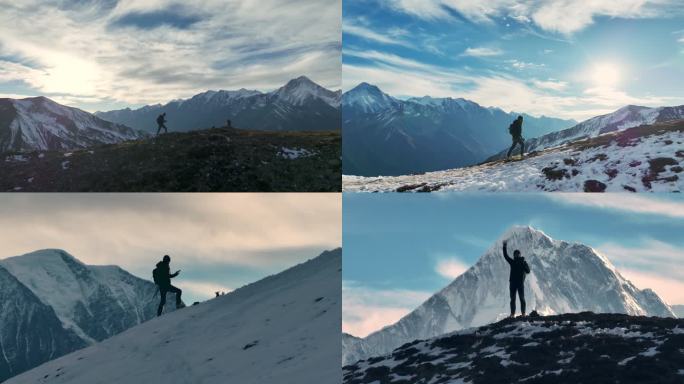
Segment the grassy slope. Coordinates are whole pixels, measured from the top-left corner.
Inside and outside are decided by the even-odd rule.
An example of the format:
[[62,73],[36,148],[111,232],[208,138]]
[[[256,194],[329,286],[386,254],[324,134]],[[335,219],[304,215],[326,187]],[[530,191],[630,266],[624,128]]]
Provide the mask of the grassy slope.
[[[84,192],[189,191],[341,191],[341,138],[339,132],[267,132],[218,128],[209,130],[166,134],[157,138],[132,141],[68,152],[47,151],[22,154],[5,154],[0,160],[0,191],[80,191]],[[313,150],[315,155],[288,160],[279,154],[282,148]]]

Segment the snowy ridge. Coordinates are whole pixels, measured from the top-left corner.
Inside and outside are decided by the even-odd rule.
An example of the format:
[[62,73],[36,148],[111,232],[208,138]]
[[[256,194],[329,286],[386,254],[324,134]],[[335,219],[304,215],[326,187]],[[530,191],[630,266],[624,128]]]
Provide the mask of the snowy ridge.
[[312,99],[319,99],[337,109],[340,105],[340,94],[326,89],[315,83],[305,76],[301,76],[288,82],[286,85],[273,92],[277,99],[284,101],[293,105],[299,106],[304,105],[307,100]]
[[44,97],[36,97],[23,99],[0,99],[0,151],[58,150],[82,148],[100,144],[108,144],[141,138],[143,134],[123,125],[110,123],[82,110],[64,106]]
[[308,383],[335,384],[341,382],[340,353],[341,301],[341,249],[336,249],[278,274],[246,286],[221,297],[154,319],[100,343],[47,363],[12,379],[7,383],[57,383],[86,384],[134,382],[175,384],[188,383],[293,384]]
[[529,227],[512,227],[470,268],[446,287],[431,297],[426,302],[394,324],[373,333],[362,339],[347,339],[348,348],[343,350],[343,364],[349,364],[359,360],[388,353],[404,343],[419,339],[427,339],[457,330],[480,326],[502,319],[510,313],[508,283],[509,267],[502,255],[502,241],[508,240],[509,252],[519,249],[530,265],[531,273],[526,279],[525,292],[528,313],[535,310],[544,315],[588,311],[600,313],[624,313],[632,315],[648,315],[674,317],[672,309],[650,290],[640,290],[622,276],[608,260],[586,245],[569,243],[552,239],[542,232]]
[[343,175],[343,190],[361,192],[387,192],[391,191],[414,192],[455,191],[494,191],[537,192],[541,191],[632,192],[678,192],[684,190],[684,178],[680,175],[684,167],[684,119],[607,133],[592,139],[578,141],[562,146],[528,154],[523,161],[491,161],[479,165],[413,175],[370,177]]
[[[537,151],[562,145],[581,139],[594,138],[600,135],[610,132],[623,131],[627,129],[643,125],[650,125],[661,122],[684,119],[684,106],[650,108],[641,106],[628,105],[612,113],[591,118],[570,128],[527,140],[526,145],[529,151]],[[507,148],[491,158],[500,159],[505,158]]]

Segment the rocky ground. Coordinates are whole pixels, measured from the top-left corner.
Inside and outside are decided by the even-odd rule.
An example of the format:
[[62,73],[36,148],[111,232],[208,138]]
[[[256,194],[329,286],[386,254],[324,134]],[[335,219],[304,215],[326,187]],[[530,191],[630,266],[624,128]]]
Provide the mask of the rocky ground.
[[332,192],[341,190],[341,137],[339,132],[271,132],[217,128],[207,130],[165,134],[158,137],[73,151],[39,151],[27,153],[7,153],[0,156],[0,191],[88,192],[227,191],[262,192],[273,191],[309,191]]
[[684,319],[648,317],[637,317],[619,314],[598,314],[584,312],[576,314],[508,319],[482,327],[462,331],[425,341],[417,341],[403,345],[388,356],[373,358],[344,367],[344,384],[371,384],[503,383],[684,383]]

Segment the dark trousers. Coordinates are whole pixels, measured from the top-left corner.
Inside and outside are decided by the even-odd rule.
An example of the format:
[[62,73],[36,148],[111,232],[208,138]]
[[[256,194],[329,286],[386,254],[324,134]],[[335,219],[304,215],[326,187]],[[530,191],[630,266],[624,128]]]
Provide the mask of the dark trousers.
[[523,282],[515,282],[511,281],[509,286],[510,292],[510,305],[511,315],[514,315],[516,310],[516,291],[520,299],[521,312],[524,315],[526,312],[526,304],[524,294],[524,286]]
[[166,286],[159,286],[160,296],[160,301],[157,312],[160,317],[164,306],[166,302],[166,296],[168,292],[176,293],[176,307],[178,308],[181,303],[181,298],[182,290],[172,285]]
[[159,135],[159,133],[160,133],[163,128],[164,130],[165,131],[163,132],[168,133],[167,126],[166,128],[165,124],[159,124],[158,127],[157,135]]
[[521,157],[524,154],[525,150],[525,146],[524,139],[520,136],[516,136],[518,137],[513,137],[513,141],[511,146],[508,152],[507,157],[510,157],[515,147],[519,144],[521,149],[520,148],[520,153]]

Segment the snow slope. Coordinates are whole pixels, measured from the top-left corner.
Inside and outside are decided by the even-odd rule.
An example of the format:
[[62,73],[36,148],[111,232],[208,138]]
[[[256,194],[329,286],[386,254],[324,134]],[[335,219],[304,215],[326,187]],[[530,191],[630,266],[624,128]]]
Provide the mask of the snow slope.
[[[684,119],[684,106],[650,108],[641,106],[629,105],[609,114],[597,116],[582,122],[573,127],[567,129],[549,133],[538,137],[534,135],[526,137],[533,137],[525,142],[529,151],[537,151],[548,148],[555,147],[578,140],[596,137],[609,132],[616,132],[643,125],[650,125],[661,122]],[[508,148],[505,148],[491,159],[501,159],[505,158]]]
[[120,124],[114,124],[82,110],[61,105],[45,97],[35,97],[22,99],[0,99],[0,152],[9,151],[58,150],[82,148],[100,144],[109,144],[144,137],[142,133]]
[[444,191],[496,191],[537,192],[541,191],[634,192],[674,192],[684,190],[684,179],[680,174],[684,165],[684,119],[631,128],[623,131],[607,133],[592,139],[580,141],[530,154],[523,161],[494,161],[474,166],[413,175],[369,177],[343,175],[343,190],[356,192],[397,191],[421,192]]
[[502,255],[502,241],[508,239],[509,251],[519,249],[530,265],[531,273],[526,279],[525,294],[528,311],[536,310],[542,314],[554,314],[587,311],[602,313],[624,313],[632,315],[649,315],[675,317],[671,308],[649,289],[640,290],[620,275],[610,261],[586,245],[566,242],[552,239],[542,232],[529,227],[513,227],[498,240],[475,264],[446,287],[431,297],[426,302],[394,324],[360,339],[346,339],[348,346],[343,352],[343,363],[348,364],[361,359],[386,354],[404,343],[419,339],[425,339],[462,329],[484,325],[505,318],[509,313],[509,292],[508,283],[509,267]]
[[341,305],[341,249],[337,249],[280,273],[241,288],[224,296],[152,320],[93,346],[52,361],[12,379],[6,383],[67,383],[74,384],[129,383],[167,384],[194,383],[210,384],[215,383],[266,384],[341,383],[340,352]]

